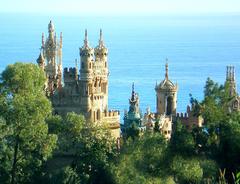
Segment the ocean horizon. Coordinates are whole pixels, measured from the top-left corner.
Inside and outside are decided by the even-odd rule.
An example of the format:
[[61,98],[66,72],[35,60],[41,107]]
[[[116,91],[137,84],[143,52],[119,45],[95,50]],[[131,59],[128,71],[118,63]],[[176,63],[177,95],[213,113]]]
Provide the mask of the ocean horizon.
[[133,81],[135,84],[135,89],[140,98],[140,108],[144,114],[146,107],[150,107],[152,112],[156,112],[156,94],[154,89],[157,81],[159,83],[164,79],[166,58],[168,58],[169,72],[169,77],[174,83],[178,83],[179,88],[178,93],[177,112],[186,112],[186,107],[189,103],[189,93],[199,100],[203,99],[203,94],[204,86],[208,76],[215,81],[224,84],[226,75],[226,65],[235,65],[237,85],[240,80],[240,14],[236,14],[195,16],[179,16],[175,15],[169,16],[165,15],[159,16],[145,16],[99,17],[93,16],[89,17],[79,16],[50,16],[35,14],[15,14],[1,13],[0,18],[1,27],[0,32],[0,72],[8,65],[17,62],[31,62],[35,63],[40,51],[42,31],[47,37],[47,27],[50,20],[54,23],[57,36],[63,33],[63,67],[75,67],[75,59],[79,60],[79,47],[83,46],[84,32],[87,28],[90,46],[94,47],[97,45],[99,37],[99,30],[102,29],[104,41],[109,51],[108,59],[110,72],[109,81],[109,109],[116,109],[121,111],[121,122],[123,118],[123,111],[129,107],[128,100],[131,94],[131,88]]

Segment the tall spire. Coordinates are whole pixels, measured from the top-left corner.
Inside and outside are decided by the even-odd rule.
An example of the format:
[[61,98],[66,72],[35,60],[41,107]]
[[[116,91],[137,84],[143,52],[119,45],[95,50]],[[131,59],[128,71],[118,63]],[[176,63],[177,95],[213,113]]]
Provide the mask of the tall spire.
[[52,21],[51,19],[48,25],[48,29],[49,33],[52,32],[50,33],[54,32],[54,26],[52,22]]
[[89,47],[88,39],[87,30],[86,28],[85,30],[85,34],[84,45],[85,47]]
[[132,93],[131,100],[134,101],[135,99],[135,94],[134,87],[134,83],[133,81],[132,88]]
[[168,79],[168,59],[166,59],[165,72],[165,78]]
[[234,66],[227,66],[226,75],[226,80],[233,81],[235,81],[235,70]]
[[99,43],[99,47],[103,47],[104,45],[102,31],[102,29],[100,29],[100,36]]

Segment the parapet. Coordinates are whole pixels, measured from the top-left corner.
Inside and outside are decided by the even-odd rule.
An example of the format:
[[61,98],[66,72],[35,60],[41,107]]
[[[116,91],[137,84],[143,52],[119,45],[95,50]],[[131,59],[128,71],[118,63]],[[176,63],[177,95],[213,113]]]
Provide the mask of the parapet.
[[104,117],[115,117],[120,116],[120,111],[116,110],[110,110],[108,111],[104,111]]
[[68,68],[64,68],[64,82],[69,82],[75,80],[77,75],[77,69],[75,67],[72,67]]

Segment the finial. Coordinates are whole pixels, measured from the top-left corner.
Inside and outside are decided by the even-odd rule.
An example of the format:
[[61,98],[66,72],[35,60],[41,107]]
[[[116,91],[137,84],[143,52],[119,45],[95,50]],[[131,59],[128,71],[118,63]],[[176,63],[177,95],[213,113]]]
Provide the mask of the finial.
[[52,22],[52,21],[51,19],[48,25],[48,28],[49,32],[54,32],[54,26]]
[[85,33],[84,46],[87,47],[88,47],[88,40],[87,29],[85,29]]
[[44,43],[45,45],[44,40],[44,33],[42,33],[42,48],[44,48]]
[[133,81],[132,88],[132,93],[131,100],[134,101],[135,97],[134,87],[134,83]]
[[168,59],[166,59],[165,72],[165,78],[168,79]]
[[104,46],[103,39],[102,29],[100,29],[100,34],[99,45],[100,47]]

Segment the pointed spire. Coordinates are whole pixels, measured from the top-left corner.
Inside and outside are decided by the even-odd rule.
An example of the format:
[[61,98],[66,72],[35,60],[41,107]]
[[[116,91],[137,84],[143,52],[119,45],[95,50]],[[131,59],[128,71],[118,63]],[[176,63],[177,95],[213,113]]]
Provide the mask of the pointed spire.
[[226,69],[226,80],[229,80],[229,66],[227,66]]
[[43,49],[45,44],[44,41],[45,43],[44,37],[44,33],[42,33],[42,47]]
[[165,72],[165,77],[168,81],[168,59],[166,59]]
[[48,25],[48,29],[49,33],[52,32],[54,32],[54,26],[52,22],[52,21],[51,19]]
[[85,47],[89,47],[88,38],[87,29],[85,29],[85,34],[84,45]]
[[133,81],[132,88],[132,93],[131,100],[134,101],[135,99],[135,94],[134,87],[134,83]]
[[104,45],[103,38],[102,29],[100,29],[100,36],[99,43],[99,47],[103,47]]

